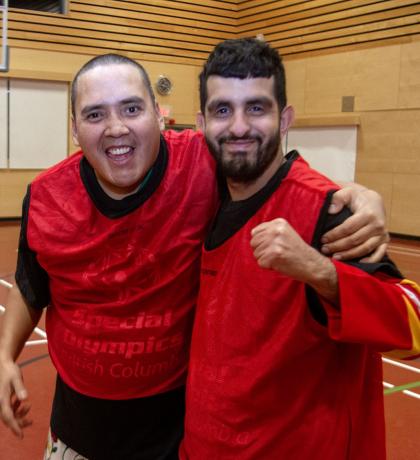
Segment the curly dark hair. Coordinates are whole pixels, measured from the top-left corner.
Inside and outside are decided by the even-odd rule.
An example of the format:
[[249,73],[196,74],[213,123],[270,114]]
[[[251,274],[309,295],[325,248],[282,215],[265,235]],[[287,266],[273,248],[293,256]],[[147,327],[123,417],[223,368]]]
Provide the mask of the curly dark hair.
[[281,110],[287,105],[286,90],[285,72],[281,57],[278,52],[267,43],[259,39],[253,38],[241,38],[239,39],[230,39],[219,43],[211,53],[208,58],[199,77],[200,95],[200,108],[203,114],[208,96],[207,91],[207,79],[213,75],[220,76],[226,78],[237,78],[242,79],[264,77],[269,78],[274,75],[274,80],[275,96]]

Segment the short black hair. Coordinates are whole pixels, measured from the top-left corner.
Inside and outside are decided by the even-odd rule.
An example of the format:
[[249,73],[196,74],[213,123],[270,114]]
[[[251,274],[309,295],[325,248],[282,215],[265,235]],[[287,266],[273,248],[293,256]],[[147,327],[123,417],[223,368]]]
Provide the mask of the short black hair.
[[138,69],[143,79],[149,94],[154,105],[156,102],[150,79],[146,71],[142,65],[130,58],[117,54],[109,53],[94,57],[82,66],[76,74],[72,82],[71,89],[71,108],[73,117],[75,117],[75,109],[78,81],[81,76],[88,71],[98,66],[103,66],[115,64],[126,64],[131,65]]
[[262,77],[267,79],[274,75],[274,84],[275,96],[281,110],[287,105],[286,90],[285,72],[281,57],[279,53],[267,43],[262,40],[254,38],[228,39],[218,44],[211,53],[208,58],[199,77],[200,95],[200,108],[203,114],[208,97],[207,90],[207,80],[211,75],[227,78],[237,78],[241,79]]

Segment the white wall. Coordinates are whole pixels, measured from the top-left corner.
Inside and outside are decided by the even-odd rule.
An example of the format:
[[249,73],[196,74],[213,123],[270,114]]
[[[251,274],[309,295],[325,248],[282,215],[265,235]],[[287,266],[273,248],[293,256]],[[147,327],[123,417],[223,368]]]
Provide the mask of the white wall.
[[345,126],[341,127],[324,127],[302,128],[291,128],[284,140],[284,151],[287,152],[296,148],[310,165],[333,180],[340,181],[354,181],[357,146],[357,126]]
[[0,168],[7,168],[7,139],[8,135],[7,128],[8,124],[7,117],[7,79],[0,79]]
[[49,82],[30,80],[10,79],[9,143],[9,168],[22,169],[43,169],[53,165],[67,156],[68,134],[68,84],[59,82]]

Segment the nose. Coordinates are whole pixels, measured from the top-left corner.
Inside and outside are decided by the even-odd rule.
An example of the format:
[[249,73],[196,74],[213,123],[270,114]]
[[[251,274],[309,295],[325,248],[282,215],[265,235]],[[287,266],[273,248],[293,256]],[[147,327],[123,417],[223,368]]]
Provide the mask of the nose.
[[113,113],[109,115],[107,122],[107,126],[105,132],[106,135],[112,137],[119,137],[128,134],[129,130],[122,117],[118,114]]
[[230,126],[230,130],[231,134],[238,138],[243,137],[248,134],[251,127],[248,119],[246,115],[241,111],[237,111],[232,115]]

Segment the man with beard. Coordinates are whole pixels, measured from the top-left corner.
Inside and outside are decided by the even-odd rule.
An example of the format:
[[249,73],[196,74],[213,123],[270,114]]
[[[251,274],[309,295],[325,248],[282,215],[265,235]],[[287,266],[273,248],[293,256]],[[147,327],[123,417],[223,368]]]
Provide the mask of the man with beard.
[[221,205],[206,240],[202,255],[200,288],[192,339],[187,389],[185,437],[180,450],[182,460],[285,460],[379,460],[385,458],[385,440],[381,357],[378,351],[393,351],[399,357],[414,357],[420,352],[419,287],[404,278],[388,257],[375,264],[353,261],[346,263],[327,258],[319,252],[322,234],[350,216],[346,209],[336,216],[328,215],[327,210],[336,185],[309,167],[296,151],[283,155],[280,141],[293,120],[293,108],[287,105],[284,69],[279,54],[267,44],[255,39],[236,39],[220,43],[211,54],[200,76],[202,127],[210,150],[225,180]]

